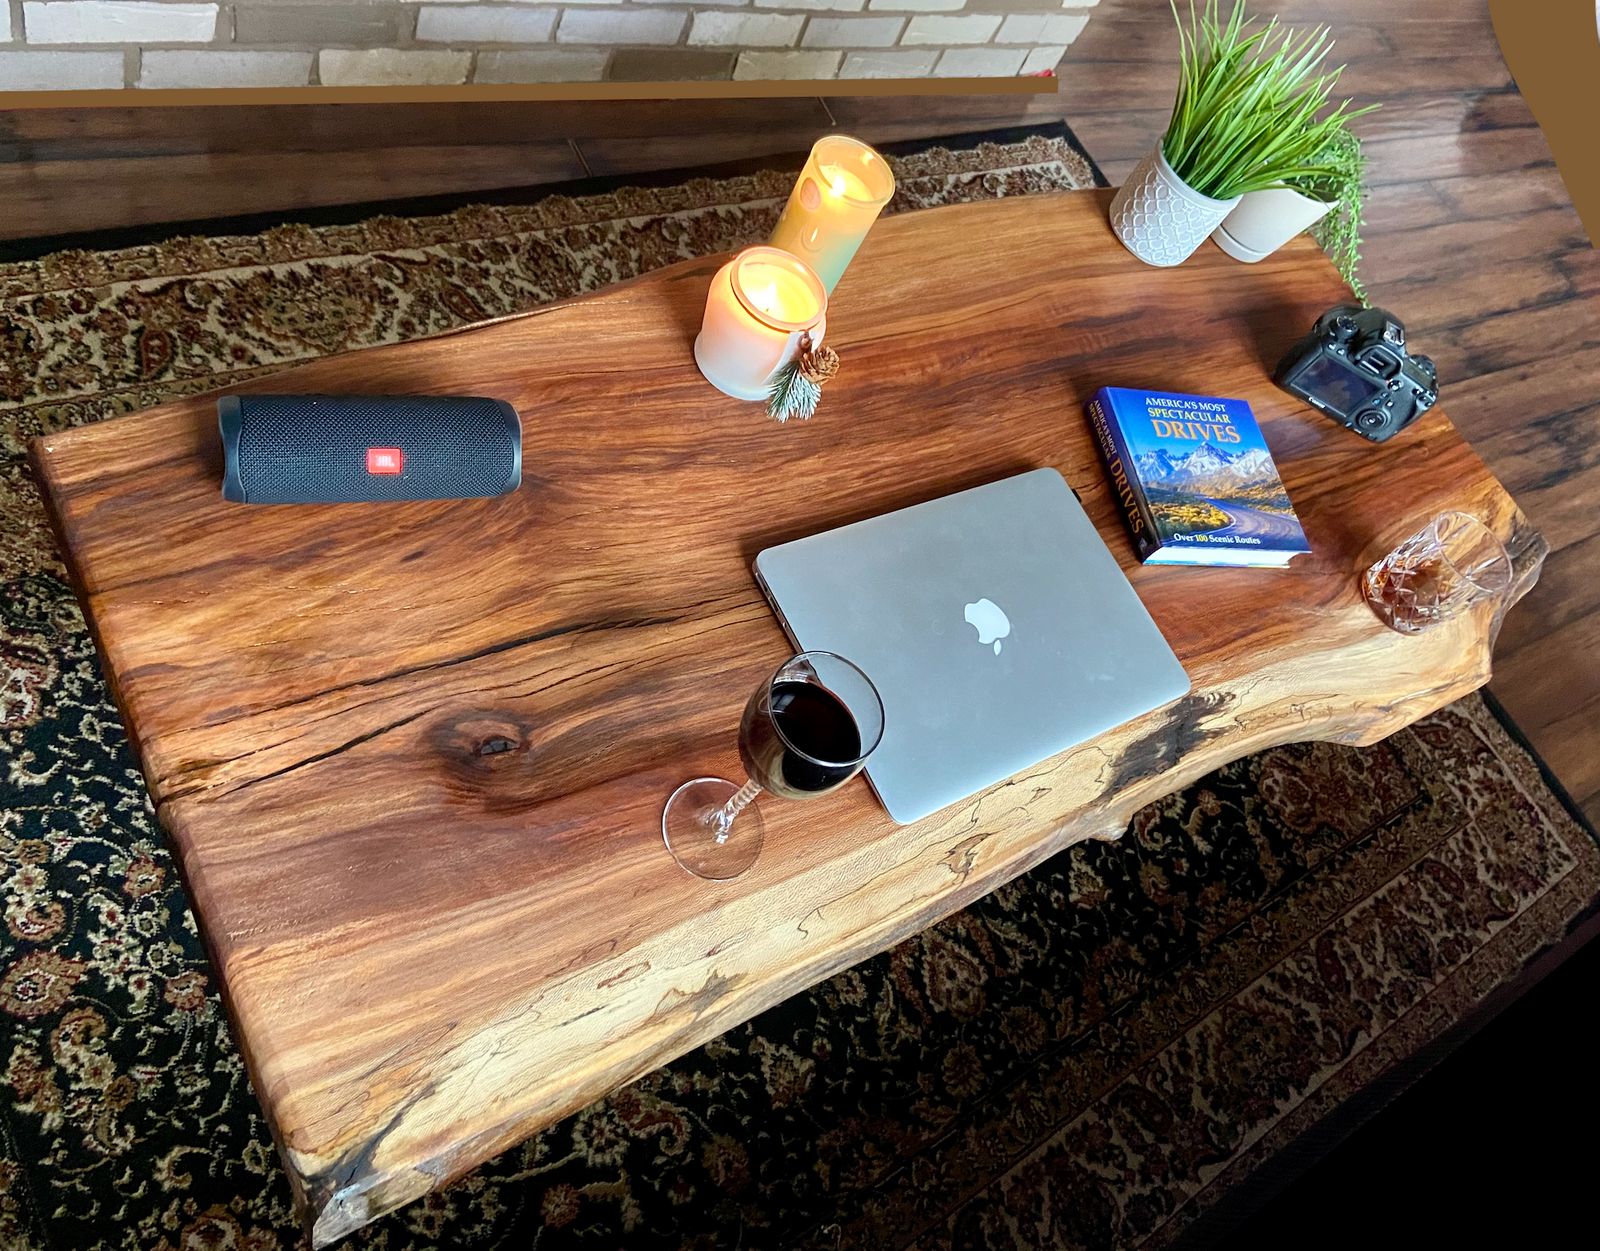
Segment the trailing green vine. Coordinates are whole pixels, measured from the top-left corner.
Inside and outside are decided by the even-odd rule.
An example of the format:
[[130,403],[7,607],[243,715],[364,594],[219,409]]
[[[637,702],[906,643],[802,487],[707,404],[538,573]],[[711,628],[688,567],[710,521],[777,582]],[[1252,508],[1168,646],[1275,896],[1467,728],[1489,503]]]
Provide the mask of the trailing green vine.
[[1312,198],[1335,202],[1335,207],[1311,228],[1311,233],[1363,304],[1370,305],[1369,297],[1357,274],[1361,242],[1360,228],[1364,223],[1364,192],[1363,179],[1366,161],[1359,139],[1342,125],[1331,133],[1313,161],[1323,172],[1286,179],[1286,184]]

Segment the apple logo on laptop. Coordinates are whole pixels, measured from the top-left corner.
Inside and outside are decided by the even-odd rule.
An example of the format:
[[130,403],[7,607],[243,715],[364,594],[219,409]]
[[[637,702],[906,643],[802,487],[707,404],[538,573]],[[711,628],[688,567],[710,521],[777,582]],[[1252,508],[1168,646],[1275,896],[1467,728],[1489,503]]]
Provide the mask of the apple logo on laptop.
[[1000,640],[1008,636],[1012,626],[1007,616],[1000,607],[987,598],[980,598],[977,602],[965,604],[964,620],[977,629],[979,643],[985,645],[993,644],[993,650],[996,655],[1000,654],[1002,647]]

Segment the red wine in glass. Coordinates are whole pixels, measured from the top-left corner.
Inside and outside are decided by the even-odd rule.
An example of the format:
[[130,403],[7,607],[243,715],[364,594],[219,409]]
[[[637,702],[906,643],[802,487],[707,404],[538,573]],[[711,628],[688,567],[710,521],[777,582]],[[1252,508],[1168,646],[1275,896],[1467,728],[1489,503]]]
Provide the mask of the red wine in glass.
[[764,836],[764,820],[751,802],[763,790],[786,799],[809,799],[837,790],[859,772],[883,735],[882,702],[867,676],[846,659],[827,652],[807,652],[788,660],[750,696],[741,722],[738,748],[749,779],[742,787],[719,778],[700,778],[684,784],[672,795],[663,814],[663,837],[668,849],[687,872],[713,880],[727,880],[744,874],[758,857]]
[[850,709],[832,692],[817,684],[789,680],[774,684],[766,697],[750,701],[740,728],[740,755],[748,775],[765,791],[784,798],[803,799],[832,791],[854,776],[860,766],[851,762],[862,760],[860,730]]

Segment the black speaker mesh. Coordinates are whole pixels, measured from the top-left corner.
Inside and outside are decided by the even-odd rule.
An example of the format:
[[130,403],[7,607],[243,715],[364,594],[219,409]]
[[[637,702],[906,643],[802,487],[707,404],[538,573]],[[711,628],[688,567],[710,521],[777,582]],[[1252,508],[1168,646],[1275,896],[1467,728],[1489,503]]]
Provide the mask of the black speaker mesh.
[[[489,497],[514,489],[520,480],[520,429],[514,409],[500,400],[467,397],[239,396],[221,402],[238,404],[237,445],[228,447],[229,471],[246,503],[344,502]],[[368,449],[398,449],[403,456],[401,474],[371,473],[368,468]],[[227,444],[228,417],[223,414],[224,440]]]

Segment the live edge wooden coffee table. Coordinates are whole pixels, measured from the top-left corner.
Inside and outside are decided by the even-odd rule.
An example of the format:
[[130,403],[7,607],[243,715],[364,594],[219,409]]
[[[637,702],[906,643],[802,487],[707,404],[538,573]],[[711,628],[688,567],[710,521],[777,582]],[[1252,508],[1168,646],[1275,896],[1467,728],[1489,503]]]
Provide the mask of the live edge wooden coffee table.
[[[1278,391],[1268,377],[1281,352],[1347,291],[1309,240],[1249,267],[1209,246],[1176,270],[1146,268],[1115,243],[1102,190],[935,209],[880,221],[836,291],[828,333],[844,364],[813,421],[780,425],[704,383],[690,356],[710,277],[723,257],[683,263],[592,297],[461,333],[324,360],[240,388],[281,392],[482,394],[511,400],[525,417],[524,485],[512,496],[479,502],[255,508],[223,502],[214,398],[198,398],[36,441],[36,465],[162,821],[174,841],[236,1032],[317,1246],[324,1246],[603,1094],[958,908],[1081,838],[1116,836],[1136,809],[1240,755],[1296,739],[1371,743],[1487,681],[1492,628],[1489,608],[1414,638],[1389,632],[1359,598],[1355,572],[1447,507],[1482,515],[1513,547],[1525,589],[1544,545],[1441,411],[1375,447]],[[749,570],[763,547],[1047,464],[1071,483],[1195,682],[1192,694],[911,827],[894,826],[861,780],[812,803],[765,800],[766,850],[745,879],[718,885],[687,876],[662,847],[660,811],[675,786],[699,774],[739,777],[736,730],[744,699],[789,649]],[[1102,384],[1245,397],[1260,420],[1315,552],[1282,571],[1137,567],[1096,457],[1080,406]]]

